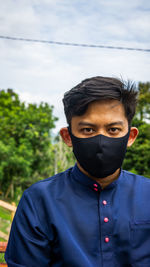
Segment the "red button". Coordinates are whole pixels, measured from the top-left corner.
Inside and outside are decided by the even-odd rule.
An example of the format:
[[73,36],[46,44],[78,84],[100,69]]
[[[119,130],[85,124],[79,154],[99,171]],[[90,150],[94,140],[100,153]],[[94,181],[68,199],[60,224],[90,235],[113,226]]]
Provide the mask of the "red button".
[[98,191],[98,189],[96,188],[93,189],[96,191]]
[[94,187],[98,187],[98,185],[97,184],[93,184]]
[[105,200],[104,199],[102,203],[104,204],[102,205],[107,205],[107,201]]
[[108,222],[109,220],[106,216],[104,219],[104,222]]
[[107,236],[105,239],[106,244],[107,243],[109,242],[109,238]]

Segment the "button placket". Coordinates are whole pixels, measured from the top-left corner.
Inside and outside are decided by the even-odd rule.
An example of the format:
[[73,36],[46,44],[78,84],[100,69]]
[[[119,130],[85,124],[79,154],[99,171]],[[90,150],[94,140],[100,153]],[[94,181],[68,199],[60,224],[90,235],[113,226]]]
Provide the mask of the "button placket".
[[105,242],[108,243],[109,241],[109,237],[105,237]]
[[[113,229],[112,220],[112,208],[111,203],[112,195],[112,191],[105,189],[107,190],[102,190],[100,194],[100,200],[99,205],[100,211],[99,209],[100,215],[100,222],[101,242],[101,249],[103,257],[103,266],[105,267],[105,263],[112,262],[112,250],[113,252],[112,243],[112,233]],[[106,260],[107,258],[107,262]]]
[[102,203],[104,204],[102,205],[107,205],[107,201],[105,200],[104,199]]
[[98,186],[95,182],[95,184],[93,184],[93,187],[94,191],[98,192]]
[[106,223],[109,221],[108,217],[105,217],[104,220],[105,224]]

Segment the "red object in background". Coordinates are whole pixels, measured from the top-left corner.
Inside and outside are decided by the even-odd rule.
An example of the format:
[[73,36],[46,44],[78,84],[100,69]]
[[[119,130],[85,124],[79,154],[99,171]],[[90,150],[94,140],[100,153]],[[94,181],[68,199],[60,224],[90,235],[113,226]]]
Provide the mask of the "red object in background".
[[[0,253],[5,253],[7,246],[7,242],[0,242]],[[0,267],[7,267],[7,264],[5,263],[0,263]]]

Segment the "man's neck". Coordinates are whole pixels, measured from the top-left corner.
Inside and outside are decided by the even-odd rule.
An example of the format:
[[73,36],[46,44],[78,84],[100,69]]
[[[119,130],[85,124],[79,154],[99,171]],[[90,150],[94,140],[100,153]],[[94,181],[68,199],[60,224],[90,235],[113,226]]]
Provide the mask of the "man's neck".
[[98,183],[99,183],[102,188],[103,189],[113,182],[117,179],[118,179],[118,178],[120,174],[120,168],[118,169],[112,174],[106,177],[102,178],[97,178],[92,176],[87,172],[83,169],[79,163],[78,161],[77,164],[77,165],[81,172],[82,172],[89,177]]

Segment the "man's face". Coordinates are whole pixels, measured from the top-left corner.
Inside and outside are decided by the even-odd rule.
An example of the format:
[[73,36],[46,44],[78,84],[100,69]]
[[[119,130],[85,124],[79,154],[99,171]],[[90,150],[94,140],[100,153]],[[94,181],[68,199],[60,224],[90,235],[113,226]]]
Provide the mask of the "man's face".
[[[117,138],[122,137],[127,135],[129,129],[128,125],[128,121],[125,115],[124,107],[120,101],[114,100],[100,100],[90,103],[87,110],[82,116],[76,116],[72,117],[71,124],[71,130],[73,135],[79,138],[86,138],[93,137],[97,135],[101,134],[108,137],[111,137],[111,143],[113,138]],[[73,143],[67,127],[63,127],[60,131],[62,138],[67,145],[67,146],[72,147]],[[131,127],[127,144],[128,147],[133,144],[138,134],[138,129],[134,127]],[[103,179],[105,176],[105,186],[111,182],[118,177],[120,170],[119,166],[114,173],[110,173],[110,175],[104,174]],[[89,169],[81,167],[81,161],[77,160],[78,167],[82,172],[93,179],[97,181],[95,177],[99,177],[97,175],[91,174],[91,166],[90,171],[86,170]],[[107,156],[105,152],[103,155],[106,159],[106,164],[108,158],[108,162],[111,154]],[[75,157],[80,156],[81,152],[79,146],[79,150],[77,151],[78,155]],[[103,180],[100,183],[102,186]],[[95,168],[93,172],[95,174]],[[101,168],[102,172],[104,170]],[[82,140],[85,141],[87,140]],[[102,165],[102,160],[101,163]],[[100,178],[100,174],[99,175]]]
[[81,116],[74,116],[71,121],[71,125],[72,133],[77,137],[81,138],[85,138],[95,136],[101,134],[110,137],[115,137],[113,138],[121,137],[127,134],[128,130],[128,123],[127,119],[125,115],[125,112],[123,104],[119,101],[115,100],[98,100],[100,101],[91,102],[93,103],[89,104],[88,108],[85,114]]

